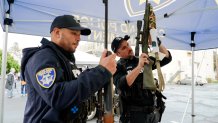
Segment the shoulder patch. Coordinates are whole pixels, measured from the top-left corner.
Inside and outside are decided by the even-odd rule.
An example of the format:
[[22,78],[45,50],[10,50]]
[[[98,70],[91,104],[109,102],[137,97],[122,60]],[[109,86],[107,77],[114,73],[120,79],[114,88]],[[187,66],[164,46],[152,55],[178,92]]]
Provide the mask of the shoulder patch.
[[56,72],[54,68],[45,68],[36,73],[36,77],[37,81],[40,85],[41,86],[45,88],[50,88],[53,84],[55,80],[56,76]]

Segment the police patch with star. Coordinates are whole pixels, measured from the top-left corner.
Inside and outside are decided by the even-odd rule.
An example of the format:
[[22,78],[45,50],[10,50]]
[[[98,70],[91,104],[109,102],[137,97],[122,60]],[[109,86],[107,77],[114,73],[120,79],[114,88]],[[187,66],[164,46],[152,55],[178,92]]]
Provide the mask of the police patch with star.
[[50,88],[53,84],[55,80],[56,76],[56,72],[54,68],[45,68],[36,73],[36,77],[37,81],[40,85],[41,86],[45,88]]

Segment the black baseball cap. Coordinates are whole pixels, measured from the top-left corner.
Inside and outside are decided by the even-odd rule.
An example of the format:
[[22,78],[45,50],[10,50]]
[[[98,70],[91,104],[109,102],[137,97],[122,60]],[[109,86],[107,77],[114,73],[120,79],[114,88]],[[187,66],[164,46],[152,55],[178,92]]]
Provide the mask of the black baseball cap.
[[123,36],[125,37],[115,37],[111,44],[111,49],[115,54],[117,50],[119,48],[121,43],[123,42],[121,41],[126,41],[131,37],[128,35]]
[[73,30],[79,30],[81,31],[81,35],[87,35],[91,34],[91,30],[88,28],[83,27],[80,25],[78,20],[76,20],[74,16],[70,15],[64,15],[62,16],[57,16],[53,21],[50,28],[50,32],[52,32],[55,27],[60,28],[65,28]]

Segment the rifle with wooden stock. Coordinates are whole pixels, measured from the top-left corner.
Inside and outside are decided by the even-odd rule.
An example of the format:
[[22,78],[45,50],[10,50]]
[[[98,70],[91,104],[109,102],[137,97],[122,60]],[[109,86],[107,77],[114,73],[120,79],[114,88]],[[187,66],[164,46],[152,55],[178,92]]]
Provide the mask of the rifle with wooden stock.
[[[114,122],[113,113],[113,89],[112,91],[113,83],[113,78],[111,78],[111,81],[103,87],[105,88],[98,91],[97,98],[98,102],[97,103],[97,108],[99,112],[98,113],[97,119],[97,123],[112,123]],[[108,41],[108,10],[108,0],[103,0],[103,2],[105,6],[105,35],[104,48],[107,49]],[[108,51],[107,56],[111,54],[113,54],[112,53]],[[102,99],[103,101],[102,97],[104,97],[104,103],[103,103]]]
[[[104,91],[104,115],[103,119],[104,123],[114,123],[113,110],[113,87],[112,89],[113,85],[113,78],[111,78],[111,81],[105,85],[104,89],[103,93]],[[107,36],[108,32],[108,0],[103,0],[103,2],[105,5],[105,41],[104,45],[105,49],[107,49],[108,43],[108,34]],[[107,55],[111,55],[112,53],[108,51]]]

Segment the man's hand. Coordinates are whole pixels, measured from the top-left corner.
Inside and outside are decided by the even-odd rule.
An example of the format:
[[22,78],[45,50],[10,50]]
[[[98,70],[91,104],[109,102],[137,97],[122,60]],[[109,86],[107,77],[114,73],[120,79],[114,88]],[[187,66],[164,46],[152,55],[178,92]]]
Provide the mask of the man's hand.
[[115,57],[116,59],[116,54],[112,54],[108,56],[107,55],[107,50],[104,50],[104,52],[102,54],[99,64],[106,68],[107,70],[111,72],[112,76],[116,71],[117,69],[116,68],[117,64],[116,63]]
[[144,64],[149,64],[149,59],[148,61],[149,56],[145,53],[142,53],[139,58],[138,67],[143,68],[144,66]]

